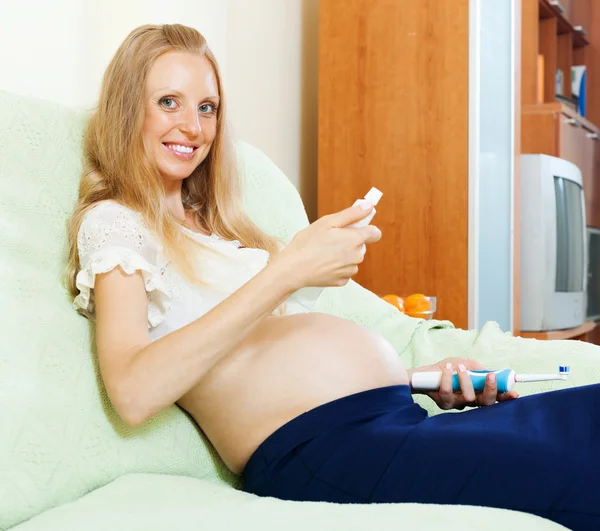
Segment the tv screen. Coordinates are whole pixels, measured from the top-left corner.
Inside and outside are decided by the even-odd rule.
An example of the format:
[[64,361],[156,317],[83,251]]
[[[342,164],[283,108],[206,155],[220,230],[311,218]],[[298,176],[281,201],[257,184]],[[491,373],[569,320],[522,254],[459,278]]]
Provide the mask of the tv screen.
[[588,226],[588,240],[589,258],[588,262],[587,307],[587,316],[589,319],[600,320],[600,230]]
[[584,240],[583,216],[581,196],[581,186],[571,180],[555,176],[554,181],[556,204],[557,241],[556,252],[556,283],[555,288],[557,292],[580,292],[584,290],[584,261],[585,257]]

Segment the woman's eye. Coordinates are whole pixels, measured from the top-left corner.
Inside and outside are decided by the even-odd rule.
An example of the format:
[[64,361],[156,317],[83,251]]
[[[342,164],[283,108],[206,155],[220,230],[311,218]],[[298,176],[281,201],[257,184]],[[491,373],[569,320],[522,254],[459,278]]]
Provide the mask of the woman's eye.
[[159,99],[159,103],[164,107],[168,109],[174,109],[176,104],[175,100],[172,98],[166,97]]
[[200,105],[198,109],[202,113],[206,114],[211,113],[215,113],[216,109],[215,105],[211,104],[202,104],[204,105]]

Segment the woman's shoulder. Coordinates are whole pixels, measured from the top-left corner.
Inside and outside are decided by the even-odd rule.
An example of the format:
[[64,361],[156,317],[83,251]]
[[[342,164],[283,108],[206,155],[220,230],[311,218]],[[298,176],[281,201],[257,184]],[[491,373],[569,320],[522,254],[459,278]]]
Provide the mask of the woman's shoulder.
[[106,200],[93,205],[84,214],[77,237],[77,247],[80,265],[76,278],[76,286],[79,292],[74,301],[74,307],[89,317],[94,318],[94,292],[97,275],[109,272],[119,266],[126,274],[130,275],[137,271],[141,273],[148,296],[148,322],[150,327],[155,327],[165,318],[172,303],[176,289],[173,277],[167,267],[168,263],[157,240],[147,228],[140,213],[116,201]]
[[114,200],[103,200],[93,205],[83,216],[82,226],[84,222],[89,223],[93,222],[98,223],[116,222],[125,220],[129,223],[139,224],[140,226],[145,227],[143,216],[138,212]]
[[126,243],[128,247],[133,247],[139,250],[147,246],[156,247],[155,239],[145,223],[142,214],[114,200],[104,200],[91,207],[83,216],[79,230],[77,240],[80,253],[95,249],[111,243],[116,244]]

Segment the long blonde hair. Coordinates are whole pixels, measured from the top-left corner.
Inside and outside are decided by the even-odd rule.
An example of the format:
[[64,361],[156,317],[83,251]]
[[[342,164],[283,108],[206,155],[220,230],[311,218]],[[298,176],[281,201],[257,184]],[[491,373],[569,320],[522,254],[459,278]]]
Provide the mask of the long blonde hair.
[[77,245],[77,236],[84,214],[100,201],[114,200],[142,214],[146,224],[162,244],[169,257],[186,277],[193,282],[202,283],[193,262],[194,253],[188,252],[192,246],[200,245],[182,231],[179,223],[165,205],[163,181],[157,169],[147,157],[143,147],[142,130],[144,119],[144,90],[149,70],[158,57],[170,51],[185,51],[205,56],[213,66],[217,80],[220,98],[215,139],[206,158],[182,184],[182,198],[185,208],[194,211],[200,223],[207,231],[228,239],[238,239],[244,246],[264,249],[274,254],[279,250],[279,242],[262,231],[249,219],[242,206],[241,182],[237,170],[232,142],[227,131],[225,99],[218,65],[203,36],[195,29],[178,24],[168,25],[145,25],[134,29],[120,46],[104,74],[97,106],[87,125],[83,142],[84,163],[77,204],[68,225],[68,241],[69,251],[66,278],[67,287],[74,298],[78,293],[74,279],[80,267]]

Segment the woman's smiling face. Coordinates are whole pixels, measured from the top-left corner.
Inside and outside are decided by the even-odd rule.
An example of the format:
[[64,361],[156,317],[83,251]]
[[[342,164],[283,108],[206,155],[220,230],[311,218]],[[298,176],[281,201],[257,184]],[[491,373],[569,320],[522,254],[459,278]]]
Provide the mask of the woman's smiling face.
[[145,88],[145,115],[142,133],[146,154],[154,161],[168,188],[173,181],[180,181],[186,178],[198,167],[208,154],[216,135],[217,127],[217,111],[219,103],[218,83],[212,64],[205,56],[188,52],[172,51],[159,56],[150,69]]

